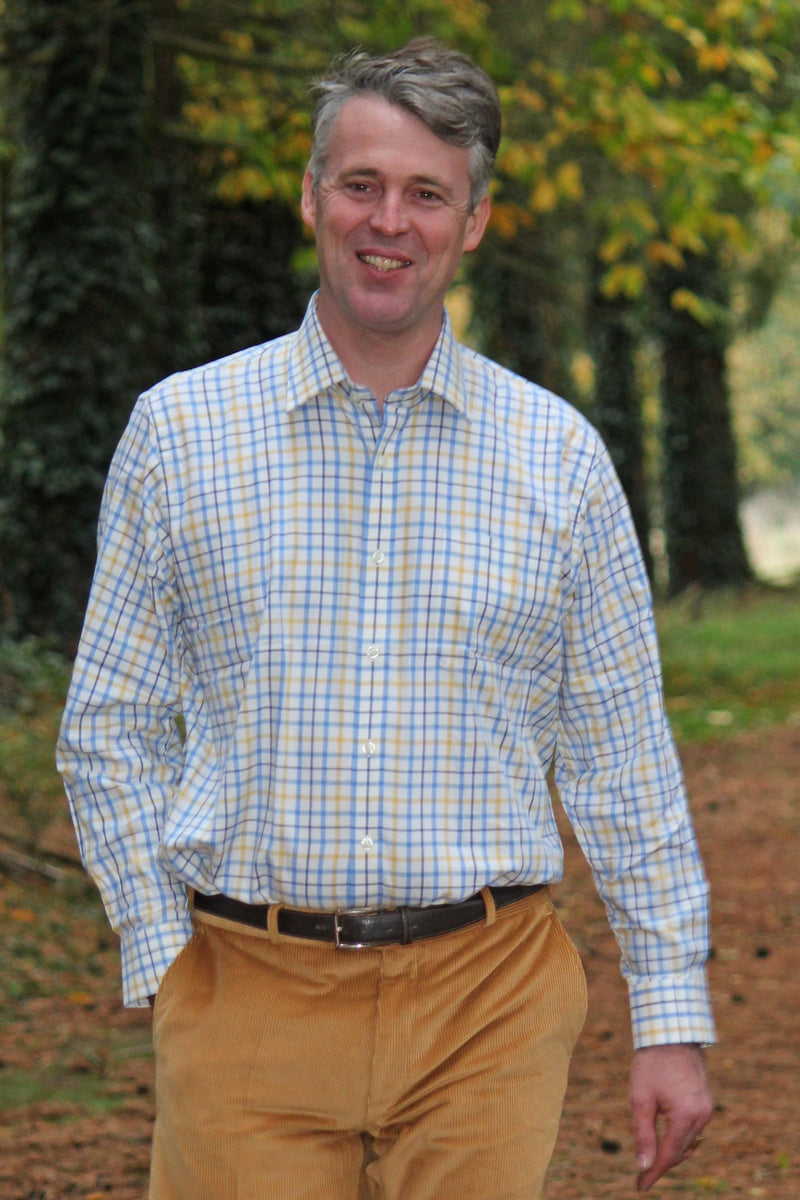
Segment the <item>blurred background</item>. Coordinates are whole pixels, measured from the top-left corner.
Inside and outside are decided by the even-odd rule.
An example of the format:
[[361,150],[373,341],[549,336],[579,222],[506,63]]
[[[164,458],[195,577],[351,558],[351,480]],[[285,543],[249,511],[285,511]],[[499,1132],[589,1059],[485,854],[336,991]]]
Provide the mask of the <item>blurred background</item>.
[[380,51],[418,34],[437,34],[474,56],[497,80],[506,114],[491,226],[483,245],[465,266],[452,306],[461,334],[481,350],[576,403],[604,433],[627,491],[657,590],[665,596],[761,581],[784,583],[800,570],[800,262],[800,24],[796,0],[555,0],[536,4],[516,0],[70,0],[6,0],[0,7],[2,46],[2,375],[0,379],[0,622],[5,639],[36,638],[67,655],[75,646],[92,568],[97,507],[108,461],[138,392],[167,374],[296,328],[315,280],[313,249],[297,218],[300,183],[309,148],[309,85],[333,55],[357,44]]
[[[16,1200],[142,1195],[153,1107],[148,1015],[121,1011],[116,945],[81,869],[52,752],[93,568],[98,507],[109,461],[138,393],[164,376],[296,328],[316,282],[314,247],[298,216],[300,184],[310,147],[310,85],[334,55],[357,45],[379,52],[419,35],[437,35],[473,56],[497,81],[506,117],[488,233],[451,292],[450,310],[460,335],[481,351],[572,401],[602,431],[629,499],[656,592],[667,705],[685,764],[715,899],[712,983],[724,1047],[714,1063],[721,1104],[703,1159],[666,1187],[684,1197],[791,1200],[800,1194],[800,1149],[791,1101],[799,1052],[800,772],[800,13],[796,0],[16,0],[0,0],[0,912],[0,1110],[0,1193]],[[581,1043],[550,1189],[556,1200],[596,1200],[628,1194],[632,1174],[624,1102],[624,1007],[610,937],[596,897],[570,850],[561,905],[588,969],[595,1013]]]

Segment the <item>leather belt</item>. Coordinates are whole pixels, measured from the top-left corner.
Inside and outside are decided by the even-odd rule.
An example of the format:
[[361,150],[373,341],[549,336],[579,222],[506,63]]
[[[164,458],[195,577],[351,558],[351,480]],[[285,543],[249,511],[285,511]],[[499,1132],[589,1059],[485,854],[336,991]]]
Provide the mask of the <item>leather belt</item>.
[[[462,902],[417,908],[405,907],[383,910],[342,910],[334,912],[316,912],[278,907],[277,920],[278,932],[287,936],[322,941],[343,949],[356,949],[408,943],[448,933],[484,921],[487,910],[483,895],[478,893]],[[209,896],[195,891],[193,901],[194,909],[263,930],[267,929],[269,905],[245,903],[219,894]],[[541,891],[545,884],[489,888],[496,908],[501,908]]]

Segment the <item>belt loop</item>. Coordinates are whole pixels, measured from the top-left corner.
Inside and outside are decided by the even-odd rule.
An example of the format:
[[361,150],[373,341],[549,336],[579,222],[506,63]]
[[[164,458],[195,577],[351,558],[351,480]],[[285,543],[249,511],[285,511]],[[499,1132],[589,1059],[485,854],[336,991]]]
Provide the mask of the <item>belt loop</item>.
[[411,910],[407,907],[401,907],[400,912],[402,921],[403,935],[402,945],[408,945],[413,941],[412,934]]
[[267,930],[270,941],[274,944],[278,944],[281,940],[281,936],[278,927],[278,917],[282,905],[278,904],[273,904],[268,906],[267,915]]
[[496,917],[496,905],[493,895],[489,886],[484,886],[480,893],[484,901],[486,912],[486,919],[485,923],[487,927],[491,927],[495,923]]

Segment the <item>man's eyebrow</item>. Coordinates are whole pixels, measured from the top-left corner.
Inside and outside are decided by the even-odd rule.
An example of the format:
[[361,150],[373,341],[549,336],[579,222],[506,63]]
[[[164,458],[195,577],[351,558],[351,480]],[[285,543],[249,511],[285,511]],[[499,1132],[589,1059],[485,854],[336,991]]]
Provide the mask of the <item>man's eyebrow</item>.
[[412,182],[420,186],[429,187],[449,195],[452,193],[452,189],[440,179],[430,176],[420,175],[412,177]]
[[350,166],[340,172],[340,178],[348,178],[356,176],[366,176],[372,178],[379,178],[381,173],[377,169],[366,166]]

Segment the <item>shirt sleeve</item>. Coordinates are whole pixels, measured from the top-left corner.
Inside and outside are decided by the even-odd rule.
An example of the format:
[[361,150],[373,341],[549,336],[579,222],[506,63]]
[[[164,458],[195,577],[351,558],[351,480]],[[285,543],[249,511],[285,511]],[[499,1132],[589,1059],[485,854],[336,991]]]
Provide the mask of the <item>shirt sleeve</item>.
[[622,970],[629,987],[634,1044],[640,1046],[680,1042],[712,1043],[715,1037],[705,970],[708,953],[708,887],[693,829],[680,765],[663,704],[662,681],[649,585],[625,498],[604,448],[599,444],[576,506],[567,592],[556,782],[566,810],[589,863],[622,954]]
[[112,925],[121,937],[124,1002],[141,1007],[156,990],[165,971],[192,933],[185,889],[164,870],[159,853],[163,821],[182,770],[179,603],[169,567],[168,536],[163,517],[163,474],[145,397],[138,403],[111,465],[101,508],[96,569],[58,743],[57,762],[63,777],[84,863],[98,886]]

